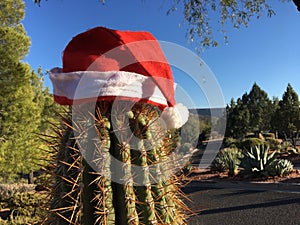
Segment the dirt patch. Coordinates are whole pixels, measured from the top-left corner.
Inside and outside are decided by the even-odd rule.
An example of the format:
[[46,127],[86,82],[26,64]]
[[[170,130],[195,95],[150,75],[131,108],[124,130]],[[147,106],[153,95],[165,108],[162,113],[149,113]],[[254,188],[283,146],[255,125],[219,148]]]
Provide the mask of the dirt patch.
[[214,172],[207,169],[205,170],[195,169],[188,175],[187,179],[190,180],[206,180],[219,181],[223,180],[228,181],[253,181],[268,182],[272,182],[276,183],[280,182],[285,183],[300,183],[300,170],[293,170],[289,175],[283,176],[270,177],[260,178],[247,178],[247,179],[239,175],[233,176],[235,177],[230,177],[228,176],[228,172]]

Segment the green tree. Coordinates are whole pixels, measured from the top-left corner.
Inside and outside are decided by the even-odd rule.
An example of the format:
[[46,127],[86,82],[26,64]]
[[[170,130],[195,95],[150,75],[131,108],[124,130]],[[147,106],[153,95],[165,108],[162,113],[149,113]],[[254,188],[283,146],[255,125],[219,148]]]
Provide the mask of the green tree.
[[208,136],[211,130],[211,122],[209,117],[207,117],[200,115],[192,113],[190,113],[189,118],[185,125],[181,128],[181,134],[180,132],[181,142],[182,144],[187,143],[191,144],[193,147],[197,147],[198,144],[200,144],[199,142],[203,141],[204,138],[200,135],[202,134],[206,134],[206,132]]
[[255,83],[254,83],[251,90],[250,90],[249,94],[246,93],[243,97],[243,104],[248,108],[250,119],[249,117],[249,122],[248,131],[251,132],[257,132],[266,131],[270,130],[270,124],[272,113],[272,101],[268,98],[268,94],[264,91]]
[[255,83],[254,83],[249,93],[246,92],[242,97],[237,100],[236,104],[232,98],[231,103],[227,108],[228,117],[227,122],[226,136],[231,137],[240,138],[247,134],[252,132],[256,133],[265,132],[272,130],[271,119],[273,122],[273,117],[274,113],[278,107],[278,99],[274,98],[273,102],[269,99],[268,94],[264,91]]
[[280,101],[278,97],[273,97],[272,106],[272,112],[270,124],[271,128],[270,131],[274,133],[276,138],[278,138],[278,129],[280,122],[278,117],[277,119],[277,113],[279,109],[279,103]]
[[44,84],[44,78],[46,74],[47,76],[47,72],[43,72],[42,67],[38,68],[37,75],[35,74],[32,79],[32,84],[36,87],[34,88],[35,94],[35,100],[38,104],[41,109],[42,109],[41,114],[41,122],[39,128],[39,134],[44,135],[52,135],[53,133],[53,125],[59,125],[57,121],[58,121],[58,118],[57,118],[59,114],[63,114],[66,110],[67,108],[59,105],[54,102],[54,100],[53,96],[50,92],[50,91],[49,87],[45,87]]
[[292,87],[291,84],[288,84],[287,88],[283,95],[282,100],[280,100],[278,104],[278,108],[275,113],[272,120],[272,124],[275,130],[277,130],[279,134],[280,134],[286,138],[293,138],[296,134],[300,132],[300,107],[299,98],[297,94]]
[[241,98],[238,98],[236,104],[232,98],[230,106],[227,106],[227,118],[226,135],[227,137],[240,138],[247,134],[248,131],[249,133],[250,113],[248,109]]
[[37,74],[31,70],[30,66],[22,61],[28,52],[30,44],[30,40],[25,31],[21,22],[24,16],[24,2],[21,0],[2,0],[0,4],[0,70],[0,137],[2,141],[0,143],[0,168],[1,166],[0,178],[6,180],[13,177],[18,173],[28,173],[36,168],[36,160],[38,160],[39,147],[41,143],[38,139],[37,135],[41,121],[41,113],[43,109],[43,103],[41,99],[41,85]]

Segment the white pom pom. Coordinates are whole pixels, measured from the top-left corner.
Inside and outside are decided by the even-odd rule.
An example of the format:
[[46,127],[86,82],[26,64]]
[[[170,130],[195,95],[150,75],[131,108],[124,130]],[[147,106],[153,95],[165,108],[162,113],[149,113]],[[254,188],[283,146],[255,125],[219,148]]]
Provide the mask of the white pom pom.
[[173,107],[168,107],[164,109],[160,117],[160,118],[165,125],[167,129],[178,128],[182,127],[187,121],[189,116],[189,112],[188,110],[183,104],[179,103],[180,104],[177,104]]

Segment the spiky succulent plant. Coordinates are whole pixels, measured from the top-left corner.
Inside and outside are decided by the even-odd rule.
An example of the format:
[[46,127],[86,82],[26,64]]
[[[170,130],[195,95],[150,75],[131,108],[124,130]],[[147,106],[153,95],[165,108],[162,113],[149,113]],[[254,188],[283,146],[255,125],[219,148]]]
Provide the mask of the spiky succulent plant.
[[240,166],[242,169],[242,173],[246,176],[255,177],[259,177],[268,176],[269,174],[268,168],[274,161],[276,159],[275,152],[269,154],[269,146],[265,145],[259,145],[252,147],[249,149],[244,150],[243,154],[243,158],[241,161]]
[[180,197],[181,193],[177,185],[178,179],[175,175],[174,159],[171,154],[178,139],[172,136],[176,133],[165,130],[159,120],[160,111],[157,107],[142,103],[136,103],[132,106],[131,102],[123,101],[115,102],[101,101],[96,104],[95,112],[83,113],[79,110],[74,114],[77,108],[73,107],[72,112],[65,116],[61,130],[57,131],[59,138],[58,144],[54,146],[55,152],[53,163],[55,169],[51,172],[55,180],[52,190],[51,214],[46,223],[55,225],[70,224],[82,224],[86,225],[101,224],[115,224],[119,225],[132,224],[186,224],[186,207]]
[[279,176],[286,175],[290,174],[293,169],[293,165],[292,162],[286,159],[276,159],[268,166],[268,170],[270,174],[270,175],[275,176]]
[[235,148],[225,148],[219,152],[214,160],[210,166],[211,170],[222,172],[228,170],[228,175],[231,176],[237,175],[238,171],[239,163],[240,165],[240,160],[243,156],[242,157],[242,153],[239,149]]

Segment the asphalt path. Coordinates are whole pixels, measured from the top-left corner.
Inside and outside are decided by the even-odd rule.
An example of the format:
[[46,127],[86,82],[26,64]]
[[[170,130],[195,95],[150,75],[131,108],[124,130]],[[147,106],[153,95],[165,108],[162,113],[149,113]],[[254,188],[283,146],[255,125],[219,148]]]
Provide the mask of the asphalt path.
[[190,187],[188,186],[182,190],[187,194],[191,201],[187,203],[194,212],[196,214],[189,219],[188,225],[300,225],[300,192],[283,192],[247,190],[232,189],[212,188],[197,186]]

